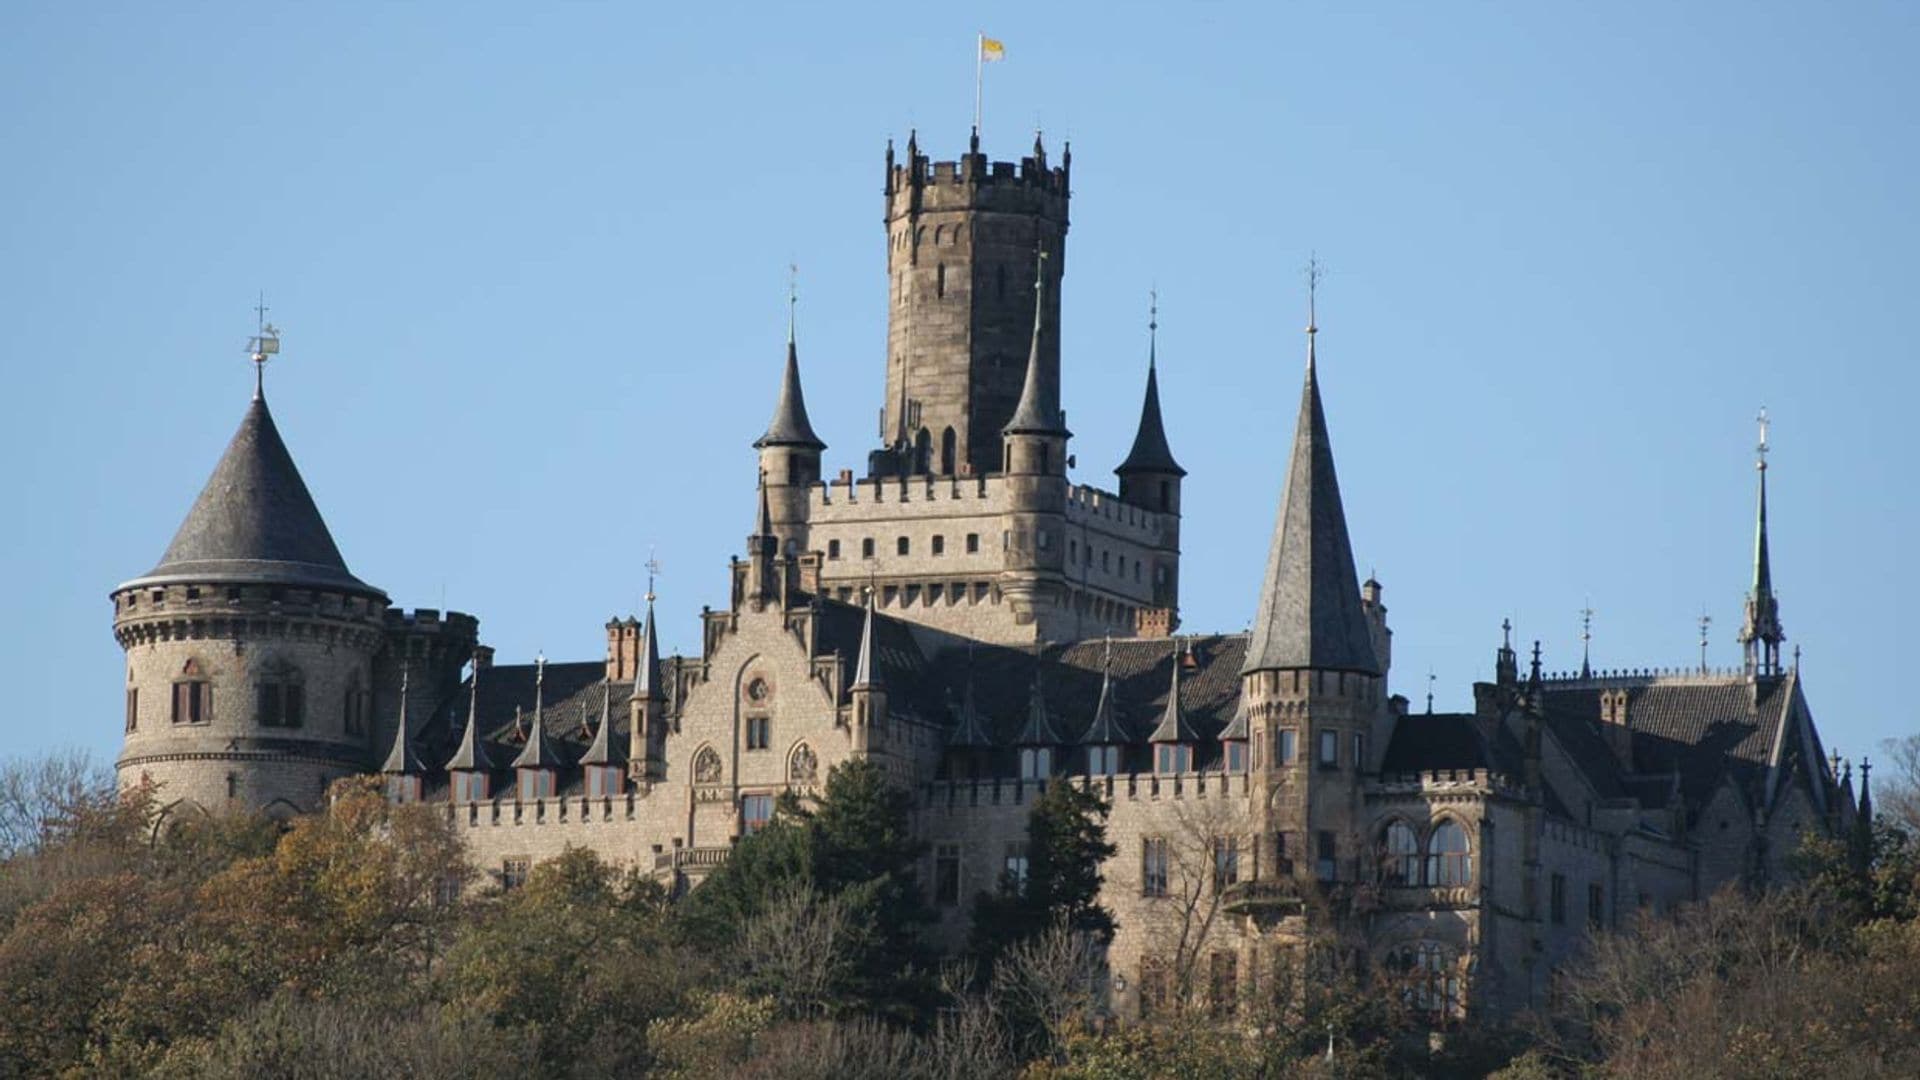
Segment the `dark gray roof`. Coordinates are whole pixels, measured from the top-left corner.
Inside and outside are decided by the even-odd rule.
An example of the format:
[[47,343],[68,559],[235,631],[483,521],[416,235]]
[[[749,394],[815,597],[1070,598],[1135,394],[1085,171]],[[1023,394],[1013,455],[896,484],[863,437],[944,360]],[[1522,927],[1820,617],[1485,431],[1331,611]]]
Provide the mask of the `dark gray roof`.
[[403,676],[395,737],[389,754],[383,763],[381,771],[388,774],[417,774],[425,771],[425,765],[417,753],[413,744],[413,731],[409,716],[408,699],[408,680]]
[[223,582],[342,589],[385,599],[383,593],[350,574],[273,421],[264,399],[257,396],[158,565],[128,587],[181,582]]
[[1007,434],[1027,434],[1069,436],[1060,407],[1059,373],[1056,367],[1050,370],[1044,363],[1041,350],[1042,316],[1044,309],[1045,280],[1043,273],[1036,285],[1034,323],[1030,346],[1030,354],[1021,395],[1011,418],[1002,430]]
[[775,446],[789,446],[823,450],[826,445],[815,433],[807,413],[798,367],[796,345],[790,333],[785,367],[778,399],[767,430],[753,445],[757,449]]
[[1088,745],[1121,743],[1129,741],[1116,716],[1115,691],[1111,668],[1111,641],[1103,643],[1102,675],[1099,693],[1091,720],[1079,741]]
[[1285,488],[1280,505],[1245,671],[1315,668],[1380,674],[1364,614],[1314,364],[1309,360]]
[[1149,742],[1162,743],[1191,743],[1199,741],[1199,734],[1187,717],[1182,700],[1181,685],[1183,654],[1177,644],[1173,651],[1173,662],[1170,666],[1170,685],[1161,714],[1161,719],[1149,737]]
[[613,694],[611,681],[603,679],[600,685],[600,719],[595,728],[593,739],[578,761],[583,765],[618,765],[627,760],[626,745],[617,737],[617,730],[611,705]]
[[1052,722],[1042,682],[1045,665],[1036,663],[1032,670],[1026,712],[1026,721],[1016,739],[1016,746],[1046,746],[1057,745],[1062,741]]
[[1139,424],[1132,447],[1126,459],[1113,471],[1122,476],[1138,473],[1164,473],[1185,477],[1186,472],[1173,457],[1164,428],[1157,384],[1156,365],[1150,361],[1145,394]]
[[1412,774],[1438,769],[1474,769],[1492,766],[1493,757],[1472,714],[1446,714],[1407,715],[1397,718],[1381,766],[1382,775]]

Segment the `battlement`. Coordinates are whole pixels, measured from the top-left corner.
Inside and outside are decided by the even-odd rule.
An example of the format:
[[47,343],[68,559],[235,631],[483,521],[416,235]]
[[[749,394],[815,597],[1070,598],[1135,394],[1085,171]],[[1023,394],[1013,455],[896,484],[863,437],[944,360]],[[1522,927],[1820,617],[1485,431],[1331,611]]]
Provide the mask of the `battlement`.
[[1049,784],[1070,784],[1102,795],[1110,805],[1193,798],[1198,799],[1251,795],[1253,783],[1247,774],[1209,771],[1168,775],[1145,773],[1110,776],[1065,776],[1048,779],[988,778],[931,781],[922,785],[921,802],[927,809],[1002,805],[1021,806],[1043,794]]
[[887,195],[891,196],[918,188],[924,193],[939,189],[992,188],[999,190],[1024,189],[1065,198],[1068,193],[1070,162],[1070,147],[1065,151],[1061,166],[1049,166],[1042,157],[1028,156],[1017,161],[989,161],[985,155],[977,152],[965,154],[956,160],[935,161],[915,151],[916,143],[909,141],[910,156],[906,162],[895,162],[889,146]]
[[1542,686],[1554,690],[1639,688],[1651,686],[1697,686],[1720,685],[1747,681],[1750,675],[1742,668],[1702,668],[1697,667],[1661,667],[1594,670],[1584,673],[1576,671],[1547,673],[1542,675]]
[[442,611],[430,608],[418,608],[410,611],[396,607],[388,607],[383,614],[387,631],[431,635],[445,634],[456,637],[477,637],[479,623],[477,617],[459,611]]

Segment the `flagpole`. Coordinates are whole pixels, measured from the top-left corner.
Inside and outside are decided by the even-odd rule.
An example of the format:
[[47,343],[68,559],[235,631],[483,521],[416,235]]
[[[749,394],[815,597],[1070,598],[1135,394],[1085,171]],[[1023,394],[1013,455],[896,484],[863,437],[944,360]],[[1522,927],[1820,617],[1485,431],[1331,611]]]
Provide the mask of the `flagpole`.
[[984,32],[978,32],[976,36],[975,58],[976,62],[976,86],[975,109],[973,123],[973,134],[978,137],[981,124],[984,51]]

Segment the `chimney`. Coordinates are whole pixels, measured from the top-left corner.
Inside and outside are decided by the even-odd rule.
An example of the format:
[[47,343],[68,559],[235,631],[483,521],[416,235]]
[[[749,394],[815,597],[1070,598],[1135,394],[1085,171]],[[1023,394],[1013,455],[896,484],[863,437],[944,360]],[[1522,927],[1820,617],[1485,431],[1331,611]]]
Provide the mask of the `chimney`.
[[1600,699],[1602,733],[1623,769],[1630,772],[1633,768],[1632,732],[1629,714],[1628,693],[1625,689],[1616,689],[1602,692]]
[[606,678],[611,681],[623,682],[631,681],[638,667],[639,623],[631,618],[624,620],[615,618],[606,623],[607,637]]

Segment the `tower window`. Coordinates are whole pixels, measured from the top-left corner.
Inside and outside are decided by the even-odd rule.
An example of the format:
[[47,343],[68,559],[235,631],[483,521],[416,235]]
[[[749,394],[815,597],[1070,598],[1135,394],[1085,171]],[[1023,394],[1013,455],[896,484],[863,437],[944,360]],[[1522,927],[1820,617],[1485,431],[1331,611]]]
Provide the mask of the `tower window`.
[[966,535],[965,547],[967,554],[977,554],[979,551],[979,535],[976,533],[970,533]]
[[945,294],[946,276],[946,268],[943,262],[936,267],[936,298],[944,298]]
[[910,554],[910,539],[905,536],[899,536],[896,543],[897,554],[901,556],[906,556]]
[[1283,728],[1278,733],[1278,755],[1279,763],[1283,765],[1291,765],[1295,763],[1297,755],[1297,734],[1295,730],[1290,728]]
[[1162,837],[1150,837],[1143,840],[1142,871],[1142,895],[1150,897],[1163,897],[1168,895],[1170,863],[1169,841]]
[[875,555],[875,542],[873,538],[869,537],[862,540],[862,557],[866,559],[872,559]]
[[138,717],[138,687],[129,687],[126,694],[126,707],[125,730],[130,733],[136,730]]
[[173,724],[206,724],[212,720],[212,685],[204,679],[189,679],[173,683],[172,715],[171,719]]
[[840,550],[840,541],[837,539],[828,540],[827,551],[827,557],[831,560],[837,560],[841,557]]
[[1337,844],[1334,832],[1322,830],[1317,833],[1316,872],[1319,880],[1329,882],[1337,880]]
[[944,554],[944,535],[936,535],[931,538],[931,554],[937,557]]
[[1338,737],[1336,732],[1330,731],[1322,731],[1319,736],[1319,765],[1324,768],[1338,768]]
[[259,684],[256,688],[256,722],[263,727],[300,728],[304,722],[304,687],[296,683],[285,682]]
[[934,881],[934,902],[942,906],[956,906],[960,901],[961,847],[957,844],[941,844],[936,850]]

